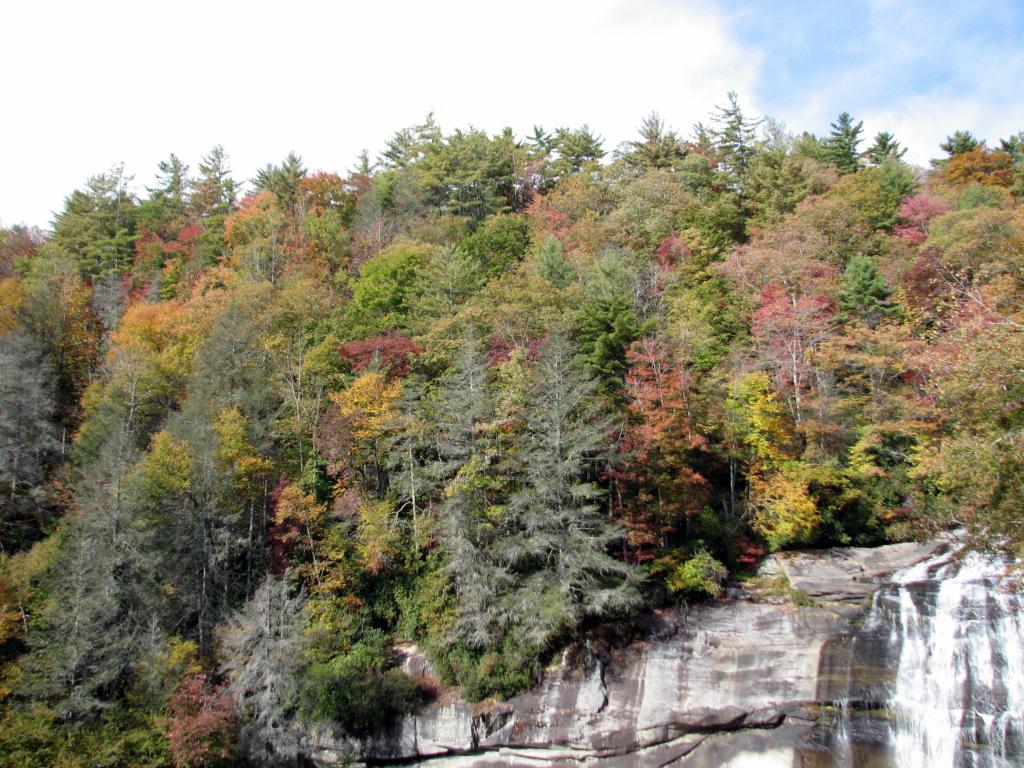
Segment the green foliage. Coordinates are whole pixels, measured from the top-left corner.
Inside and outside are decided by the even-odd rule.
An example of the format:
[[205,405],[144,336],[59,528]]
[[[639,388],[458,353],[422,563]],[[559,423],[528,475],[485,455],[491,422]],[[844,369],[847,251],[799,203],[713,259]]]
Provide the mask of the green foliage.
[[658,114],[653,112],[643,119],[639,132],[642,139],[626,142],[627,150],[622,153],[623,160],[629,165],[642,170],[669,169],[676,167],[687,153],[676,132],[666,128]]
[[115,166],[110,172],[89,178],[84,190],[76,190],[65,200],[64,209],[55,217],[53,243],[64,252],[73,257],[84,275],[94,278],[120,277],[130,266],[135,237],[135,200],[127,188],[130,178],[125,176],[122,166]]
[[530,687],[538,677],[542,670],[541,656],[537,647],[514,631],[507,634],[498,646],[481,648],[458,644],[436,658],[438,668],[444,682],[461,686],[463,697],[472,702],[480,701],[491,697],[506,698]]
[[356,736],[372,733],[392,716],[413,711],[419,704],[420,694],[410,678],[392,665],[384,636],[380,633],[369,632],[347,652],[324,662],[313,663],[304,673],[301,704],[304,714],[314,721],[326,721],[336,724],[348,733]]
[[680,552],[671,552],[653,562],[650,568],[650,574],[663,580],[668,591],[673,595],[680,595],[715,598],[720,596],[724,588],[724,583],[728,575],[728,570],[724,565],[705,550],[701,550],[690,556]]
[[642,335],[642,329],[636,315],[629,289],[634,280],[623,256],[611,251],[598,262],[588,292],[575,321],[575,330],[580,357],[594,375],[610,387],[614,387],[621,382],[626,369],[626,351],[631,343]]
[[863,122],[855,123],[849,113],[843,112],[831,126],[831,133],[823,142],[823,158],[843,173],[851,173],[857,171],[860,167],[860,155],[858,148],[861,140],[860,135],[863,129]]
[[365,263],[361,268],[359,278],[353,286],[353,297],[350,312],[351,320],[363,334],[380,333],[402,327],[405,323],[419,272],[436,251],[435,247],[413,241],[398,242]]
[[490,278],[509,270],[524,257],[530,242],[526,222],[522,216],[512,215],[499,215],[486,220],[475,232],[460,242],[459,249],[477,264],[485,276]]
[[838,303],[842,311],[838,318],[842,321],[847,322],[857,319],[873,327],[886,319],[898,317],[900,313],[898,306],[891,300],[892,292],[885,280],[879,272],[873,258],[859,254],[849,261],[843,274],[841,290]]
[[1024,140],[1013,135],[995,152],[961,131],[943,146],[951,156],[923,178],[902,163],[899,142],[885,131],[861,154],[861,125],[844,113],[824,140],[747,118],[734,95],[686,143],[652,114],[615,162],[602,165],[601,139],[586,126],[517,138],[512,132],[442,131],[431,116],[387,141],[379,168],[367,156],[348,175],[307,174],[297,154],[264,168],[239,208],[225,153],[217,146],[195,166],[171,154],[145,200],[135,201],[119,168],[70,194],[51,235],[18,227],[0,230],[0,608],[0,766],[164,765],[230,759],[258,765],[298,759],[302,729],[323,720],[359,737],[426,702],[428,694],[397,668],[396,642],[417,643],[442,678],[472,700],[509,696],[532,685],[564,645],[601,622],[630,623],[633,610],[660,600],[720,596],[728,564],[747,570],[770,548],[876,543],[963,522],[991,544],[1024,552],[1021,441],[1024,216],[1020,199]]
[[976,150],[984,146],[984,142],[978,140],[970,131],[962,130],[958,130],[947,137],[945,141],[940,144],[940,148],[951,158],[957,155],[962,154]]

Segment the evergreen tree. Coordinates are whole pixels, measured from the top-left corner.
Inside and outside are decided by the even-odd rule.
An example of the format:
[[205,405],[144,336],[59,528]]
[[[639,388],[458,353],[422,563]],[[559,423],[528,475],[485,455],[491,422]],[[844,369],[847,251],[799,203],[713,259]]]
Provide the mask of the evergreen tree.
[[572,267],[565,259],[561,242],[553,237],[547,237],[537,251],[534,262],[538,274],[557,288],[564,289],[571,283],[575,275]]
[[940,148],[951,158],[957,155],[976,150],[984,147],[985,142],[978,140],[970,131],[962,130],[957,130],[951,135],[947,136],[946,140],[940,144]]
[[190,201],[191,214],[196,217],[204,230],[197,243],[197,249],[201,263],[212,264],[223,255],[225,248],[225,220],[234,208],[237,187],[236,183],[231,177],[226,154],[222,146],[217,145],[201,159],[199,165],[199,178],[195,180]]
[[297,673],[302,662],[304,647],[303,628],[305,624],[304,598],[301,594],[295,595],[286,580],[267,576],[249,601],[227,621],[221,647],[223,669],[229,680],[228,689],[245,716],[240,743],[253,765],[279,766],[285,761],[294,760],[299,748],[298,734],[289,727],[298,703]]
[[589,294],[580,308],[575,326],[580,356],[594,375],[604,382],[608,387],[615,388],[620,385],[626,369],[626,351],[629,345],[642,334],[629,288],[635,281],[620,256],[613,253],[604,256],[596,265],[596,272],[589,287]]
[[276,195],[281,206],[286,210],[292,209],[297,199],[299,182],[308,174],[300,156],[290,151],[280,165],[269,164],[258,171],[253,183],[258,190],[271,192]]
[[843,173],[851,173],[857,171],[861,166],[859,158],[858,146],[861,140],[860,135],[863,130],[863,122],[855,123],[849,113],[843,112],[831,126],[831,134],[823,141],[824,157],[826,161],[837,168]]
[[[58,447],[55,412],[53,376],[39,349],[24,332],[16,331],[0,336],[0,491],[12,505],[16,497],[29,490],[42,479],[45,464]],[[5,514],[0,520],[0,544],[7,540],[8,532],[5,528],[12,523]],[[6,509],[9,515],[14,509]]]
[[608,521],[601,507],[602,491],[589,479],[596,475],[595,463],[613,425],[597,398],[598,384],[574,363],[574,350],[565,336],[556,332],[545,342],[536,365],[534,382],[524,411],[525,431],[519,440],[518,454],[522,465],[521,488],[511,499],[510,512],[515,535],[509,537],[504,554],[516,585],[502,600],[504,613],[536,647],[543,647],[562,631],[575,628],[585,617],[600,617],[635,604],[639,597],[636,587],[639,578],[630,565],[609,555],[609,548],[624,534]]
[[222,227],[224,217],[233,210],[238,185],[231,178],[226,153],[221,145],[212,147],[210,152],[201,159],[198,165],[200,176],[194,183],[193,193],[190,199],[193,214],[203,221],[213,219],[212,224],[218,221]]
[[675,131],[667,129],[657,113],[652,111],[643,121],[639,131],[642,139],[627,142],[625,151],[621,153],[621,157],[628,165],[641,170],[646,170],[676,167],[686,156],[686,151]]
[[842,313],[837,318],[844,323],[857,318],[873,328],[887,318],[898,316],[900,308],[890,300],[892,293],[872,258],[863,254],[857,254],[851,258],[843,274],[841,290],[838,303]]
[[870,165],[877,166],[881,165],[887,160],[900,161],[906,153],[906,149],[900,147],[899,143],[891,133],[884,131],[877,134],[871,147],[863,153],[863,157]]
[[745,177],[750,163],[756,154],[755,137],[756,130],[761,120],[750,120],[745,117],[740,106],[736,92],[729,92],[727,96],[729,103],[726,107],[716,107],[716,112],[712,118],[716,126],[710,132],[720,163],[724,166],[724,170],[733,177],[735,183],[740,183]]
[[474,335],[467,333],[453,367],[442,380],[436,402],[434,448],[438,459],[427,470],[444,488],[438,513],[447,561],[446,568],[456,595],[457,616],[448,640],[474,647],[485,647],[494,640],[504,623],[498,614],[495,596],[507,590],[511,584],[510,575],[497,556],[505,530],[500,510],[496,505],[491,480],[488,422],[493,413],[493,400],[486,380],[487,364]]
[[557,153],[557,157],[552,163],[551,172],[556,179],[578,172],[586,165],[597,161],[604,157],[605,153],[602,147],[602,138],[592,133],[588,125],[584,125],[576,130],[562,128],[558,129],[552,141],[552,149]]
[[131,177],[125,175],[122,166],[115,166],[110,172],[89,178],[84,190],[75,190],[65,201],[64,209],[54,220],[53,243],[76,260],[83,275],[93,279],[122,276],[131,266],[135,239],[135,197],[127,190]]

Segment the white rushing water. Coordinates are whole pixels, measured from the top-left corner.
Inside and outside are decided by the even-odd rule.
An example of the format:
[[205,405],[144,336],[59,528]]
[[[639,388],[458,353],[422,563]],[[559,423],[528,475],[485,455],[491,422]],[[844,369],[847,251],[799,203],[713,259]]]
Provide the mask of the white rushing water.
[[1024,765],[1024,598],[1004,583],[1005,563],[994,558],[972,554],[957,562],[938,559],[904,572],[893,585],[875,597],[868,624],[889,634],[888,646],[896,665],[895,679],[888,689],[888,736],[891,764],[900,768],[1007,768]]

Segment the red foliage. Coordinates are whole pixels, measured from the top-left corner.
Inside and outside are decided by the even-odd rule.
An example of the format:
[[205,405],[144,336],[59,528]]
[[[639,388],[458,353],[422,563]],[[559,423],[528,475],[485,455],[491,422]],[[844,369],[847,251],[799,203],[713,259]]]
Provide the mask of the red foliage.
[[350,342],[342,346],[341,353],[342,359],[349,363],[352,369],[357,372],[364,370],[375,360],[393,376],[403,377],[409,374],[410,357],[420,353],[421,349],[406,337],[395,334],[371,337],[365,340]]
[[833,314],[833,301],[826,296],[815,294],[795,294],[780,283],[774,280],[763,287],[753,318],[752,330],[759,347],[771,363],[774,370],[776,388],[793,401],[796,419],[801,419],[800,404],[802,394],[809,384],[811,366],[808,357],[810,352],[830,335],[830,324]]
[[741,537],[738,542],[739,553],[737,557],[737,564],[745,568],[749,568],[756,565],[766,554],[766,550],[746,537]]
[[496,366],[508,361],[515,350],[524,347],[527,358],[531,360],[536,360],[540,349],[544,342],[543,338],[529,338],[525,345],[516,340],[512,340],[504,337],[495,336],[491,338],[488,350],[488,358],[490,366]]
[[904,274],[901,281],[905,291],[905,301],[911,309],[933,322],[946,319],[954,310],[957,304],[956,298],[953,294],[947,276],[947,269],[942,265],[935,248],[926,248],[917,259]]
[[27,260],[32,258],[36,255],[39,246],[43,241],[43,235],[38,229],[17,226],[7,230],[0,230],[0,278],[8,277],[13,275],[15,263],[20,260]]
[[169,703],[171,715],[167,736],[170,742],[170,751],[174,764],[179,768],[209,768],[232,765],[239,722],[235,709],[234,699],[223,687],[214,685],[205,672],[186,676]]
[[664,239],[656,250],[656,261],[661,269],[668,269],[692,257],[692,252],[688,246],[680,239],[677,232],[673,231],[669,236]]
[[904,198],[899,211],[901,223],[894,230],[895,235],[916,244],[923,243],[927,238],[927,229],[930,222],[935,218],[948,212],[952,209],[948,203],[928,190],[924,190],[914,195]]
[[693,515],[700,511],[704,500],[706,480],[690,467],[692,455],[706,447],[706,439],[695,431],[689,411],[690,380],[687,373],[672,362],[671,349],[663,342],[650,336],[633,343],[627,357],[631,366],[626,377],[629,419],[623,431],[619,450],[628,457],[628,464],[608,473],[613,485],[613,497],[617,512],[627,531],[631,559],[640,562],[652,559],[659,547]]

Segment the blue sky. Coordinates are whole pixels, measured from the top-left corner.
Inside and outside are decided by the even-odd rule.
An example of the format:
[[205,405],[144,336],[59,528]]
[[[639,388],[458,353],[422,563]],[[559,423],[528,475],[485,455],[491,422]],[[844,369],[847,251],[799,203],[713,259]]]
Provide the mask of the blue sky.
[[644,115],[654,110],[684,134],[735,89],[746,109],[782,120],[791,131],[823,133],[843,109],[864,122],[866,136],[889,129],[909,148],[908,160],[925,166],[946,134],[963,127],[992,143],[1024,127],[1024,0],[799,2],[752,0],[386,0],[347,2],[319,0],[177,0],[173,5],[122,0],[38,0],[4,4],[4,45],[0,47],[0,80],[7,109],[0,125],[0,223],[48,224],[64,197],[90,177],[122,161],[142,192],[159,161],[173,151],[192,165],[216,143],[227,148],[236,179],[248,179],[263,165],[296,150],[312,169],[345,171],[364,147],[376,155],[388,135],[433,111],[445,129],[472,125],[496,132],[507,124],[522,136],[538,123],[549,128],[587,123],[613,147],[632,136]]
[[886,118],[893,118],[910,133],[904,138],[919,161],[938,152],[933,124],[941,121],[945,132],[967,127],[994,144],[1000,131],[1004,135],[1024,127],[1021,117],[1024,68],[1024,4],[1018,0],[978,0],[974,2],[911,1],[787,2],[725,0],[716,7],[728,14],[728,22],[744,49],[758,52],[761,62],[754,96],[763,110],[784,118],[791,128],[824,133],[833,117],[845,109],[879,127]]

